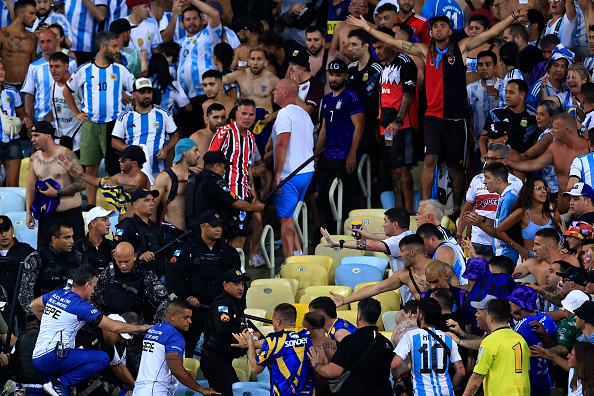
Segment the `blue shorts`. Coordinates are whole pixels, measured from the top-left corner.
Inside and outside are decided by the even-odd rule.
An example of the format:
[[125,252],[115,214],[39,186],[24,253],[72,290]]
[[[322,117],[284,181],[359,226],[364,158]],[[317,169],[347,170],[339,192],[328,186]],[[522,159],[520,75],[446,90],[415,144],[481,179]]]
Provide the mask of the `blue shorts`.
[[301,174],[296,175],[280,188],[281,193],[279,195],[275,193],[273,197],[275,206],[277,211],[278,217],[293,217],[296,207],[298,202],[303,200],[308,187],[313,177],[313,172]]

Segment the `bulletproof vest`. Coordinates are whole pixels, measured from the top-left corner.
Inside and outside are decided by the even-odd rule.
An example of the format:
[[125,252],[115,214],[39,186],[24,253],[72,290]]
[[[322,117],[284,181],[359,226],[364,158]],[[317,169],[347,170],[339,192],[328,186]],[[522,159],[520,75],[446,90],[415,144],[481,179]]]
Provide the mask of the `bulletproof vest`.
[[95,252],[90,252],[91,250],[84,242],[80,246],[82,253],[86,256],[88,265],[92,266],[94,268],[100,273],[107,268],[109,264],[109,260],[98,258]]
[[53,253],[49,248],[44,248],[38,252],[41,258],[40,270],[35,289],[35,295],[37,296],[65,286],[80,263],[78,262],[76,252],[72,251],[67,253]]
[[201,191],[205,181],[209,178],[213,176],[213,172],[203,172],[197,173],[189,173],[185,194],[185,212],[186,230],[200,230],[200,226],[198,219],[200,213],[198,205],[204,199]]
[[189,281],[192,292],[204,297],[208,297],[209,300],[214,299],[223,292],[222,285],[220,281],[221,274],[221,255],[208,250],[202,250],[201,253],[194,256],[191,262],[187,267],[190,273],[190,277]]
[[[135,223],[131,218],[130,223],[134,225],[135,231],[138,235],[139,246],[135,246],[135,250],[141,252],[150,251],[154,253],[161,249],[165,244],[160,227],[143,228],[142,232],[139,231]],[[156,256],[155,258],[146,268],[153,271],[159,275],[165,274],[167,263],[167,255],[162,253]]]
[[231,347],[231,343],[236,343],[230,338],[223,334],[217,333],[214,321],[215,316],[218,316],[218,312],[215,312],[219,300],[224,300],[225,305],[233,304],[236,308],[237,318],[230,317],[230,321],[240,321],[241,331],[248,328],[248,322],[244,315],[245,306],[240,306],[241,302],[231,299],[227,294],[222,294],[213,300],[207,320],[205,331],[204,345],[205,355],[218,356],[223,358],[234,359],[245,355],[247,350],[235,347]]
[[6,256],[0,256],[0,285],[4,286],[9,297],[11,300],[13,298],[18,274],[19,264],[32,250],[25,244],[17,243],[11,248]]
[[105,290],[103,313],[108,315],[113,313],[122,314],[128,311],[132,311],[140,314],[142,312],[144,291],[144,270],[135,271],[125,274],[121,273],[117,267],[111,272],[113,264],[110,264],[110,275],[108,279],[108,284]]

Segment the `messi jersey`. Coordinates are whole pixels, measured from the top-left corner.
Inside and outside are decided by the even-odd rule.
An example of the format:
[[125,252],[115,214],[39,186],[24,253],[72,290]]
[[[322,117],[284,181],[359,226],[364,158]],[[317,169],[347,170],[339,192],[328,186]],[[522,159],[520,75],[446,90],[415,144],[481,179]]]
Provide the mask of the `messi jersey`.
[[298,329],[287,329],[277,332],[271,333],[266,337],[259,355],[256,356],[256,362],[261,365],[269,367],[271,379],[271,395],[276,396],[303,395],[313,395],[314,390],[313,371],[306,354],[312,345],[309,330],[300,328]]
[[332,325],[327,334],[327,336],[333,340],[335,340],[335,335],[338,330],[343,329],[347,330],[350,334],[354,333],[357,329],[357,327],[348,321],[345,320],[340,318],[337,318]]
[[348,88],[336,96],[332,92],[324,96],[322,103],[322,115],[325,120],[326,136],[326,145],[327,149],[323,154],[326,158],[341,159],[346,159],[351,149],[354,132],[355,128],[351,118],[352,115],[364,112],[364,105],[355,92]]

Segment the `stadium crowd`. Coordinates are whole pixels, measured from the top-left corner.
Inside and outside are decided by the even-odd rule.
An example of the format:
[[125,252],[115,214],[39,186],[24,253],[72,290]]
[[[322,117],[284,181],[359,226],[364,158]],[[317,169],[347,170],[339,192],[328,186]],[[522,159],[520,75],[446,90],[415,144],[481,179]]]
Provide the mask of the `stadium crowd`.
[[[175,395],[181,391],[230,396],[243,393],[234,363],[245,358],[254,377],[266,370],[270,379],[264,394],[279,395],[594,395],[594,81],[594,0],[0,0],[0,193],[24,186],[24,213],[0,213],[0,377],[7,395]],[[331,290],[309,301],[304,316],[292,304],[278,301],[268,319],[245,315],[250,278],[269,265],[258,249],[265,224],[274,223],[286,264],[302,255],[309,240],[320,241],[328,248],[382,253],[389,261],[389,276],[342,294]],[[383,233],[371,233],[364,224],[353,223],[348,237],[337,224],[367,200],[375,207],[384,206]],[[393,334],[384,336],[377,325],[385,312],[380,295],[396,290],[401,308],[392,319]],[[293,220],[300,201],[306,201],[314,231],[302,237]],[[366,163],[371,168],[369,186],[361,191],[358,174]],[[341,182],[338,211],[331,201],[337,177]],[[17,225],[23,224],[35,237],[20,241]],[[347,306],[354,310],[353,324],[338,315]],[[205,380],[196,380],[195,356]],[[253,321],[272,322],[267,333]]]

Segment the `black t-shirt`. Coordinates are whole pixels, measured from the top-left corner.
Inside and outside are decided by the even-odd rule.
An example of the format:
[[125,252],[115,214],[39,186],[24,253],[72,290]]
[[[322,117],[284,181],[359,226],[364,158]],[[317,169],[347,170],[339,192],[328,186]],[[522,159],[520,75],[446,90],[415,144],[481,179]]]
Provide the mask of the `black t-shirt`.
[[[366,326],[345,337],[338,345],[331,362],[343,367],[344,371],[352,370],[339,393],[340,396],[356,396],[363,395],[388,396],[393,394],[389,380],[390,374],[390,365],[394,356],[393,347],[389,340],[379,333],[376,326]],[[358,362],[359,358],[365,353],[371,342],[374,342],[374,336],[377,337],[375,344],[362,361]]]
[[568,227],[580,228],[580,223],[585,223],[590,225],[594,225],[594,212],[588,212],[583,214],[578,218],[572,217],[569,222]]
[[536,65],[544,60],[542,53],[540,49],[533,45],[529,45],[518,54],[517,63],[517,68],[521,70],[524,74],[530,74]]
[[537,127],[534,113],[526,109],[520,113],[516,113],[507,106],[494,108],[489,114],[482,129],[488,131],[496,127],[495,123],[499,123],[498,128],[502,124],[506,125],[508,136],[507,144],[515,150],[521,153],[525,152],[533,143],[536,136],[535,131]]
[[366,66],[362,70],[358,70],[358,62],[351,63],[348,68],[349,75],[348,87],[356,93],[359,98],[363,101],[365,110],[366,125],[368,124],[367,120],[377,120],[379,109],[379,98],[380,80],[382,72],[382,65],[372,59],[370,59]]

